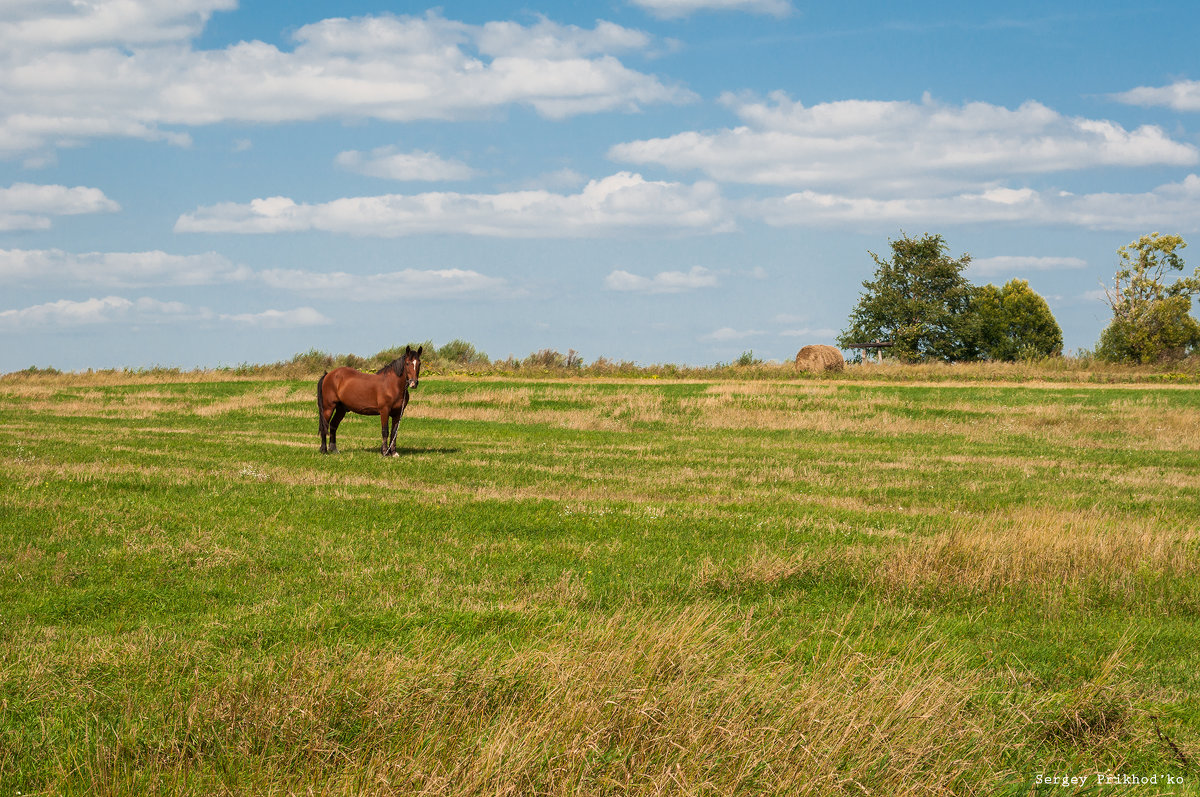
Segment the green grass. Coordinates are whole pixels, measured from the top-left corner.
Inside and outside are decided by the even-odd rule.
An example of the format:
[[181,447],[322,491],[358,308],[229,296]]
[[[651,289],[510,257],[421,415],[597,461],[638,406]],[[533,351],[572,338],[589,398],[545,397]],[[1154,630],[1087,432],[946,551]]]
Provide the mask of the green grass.
[[[339,433],[339,456],[318,454],[314,381],[187,381],[83,375],[0,380],[0,711],[0,794],[287,793],[1073,794],[1036,779],[1067,775],[1157,777],[1132,794],[1200,793],[1200,389],[1145,385],[879,384],[849,381],[631,382],[424,378],[400,430],[397,459],[378,456],[379,421],[350,415]],[[1128,787],[1107,785],[1083,793],[1126,793]]]

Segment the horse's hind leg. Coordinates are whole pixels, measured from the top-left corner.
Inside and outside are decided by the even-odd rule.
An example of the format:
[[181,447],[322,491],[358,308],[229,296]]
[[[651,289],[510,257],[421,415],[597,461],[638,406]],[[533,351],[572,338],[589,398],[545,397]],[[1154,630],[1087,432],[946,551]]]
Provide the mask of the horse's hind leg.
[[[333,411],[332,407],[327,407],[322,404],[319,407],[319,429],[321,440],[321,453],[329,453],[327,446],[327,435],[335,435],[336,429],[336,424],[331,425],[331,415]],[[334,443],[333,451],[336,451],[336,443]]]
[[329,422],[330,448],[328,453],[338,453],[336,441],[337,430],[347,411],[346,407],[342,405],[337,405]]
[[317,394],[319,433],[321,440],[321,453],[327,453],[326,442],[326,436],[329,417],[326,409],[323,390],[324,381],[328,374],[327,372],[322,374],[317,384]]

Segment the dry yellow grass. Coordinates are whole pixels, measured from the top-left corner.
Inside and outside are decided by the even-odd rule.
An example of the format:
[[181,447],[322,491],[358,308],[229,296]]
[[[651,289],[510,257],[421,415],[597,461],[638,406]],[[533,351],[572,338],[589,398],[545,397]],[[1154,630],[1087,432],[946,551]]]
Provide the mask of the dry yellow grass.
[[983,764],[1040,728],[1067,727],[1089,696],[1065,696],[1054,706],[1018,706],[1004,712],[979,711],[979,699],[994,686],[927,634],[884,653],[862,653],[877,646],[829,628],[791,651],[775,652],[759,622],[709,606],[675,611],[625,611],[601,620],[573,614],[522,649],[506,655],[451,648],[433,637],[412,639],[404,653],[298,648],[271,657],[244,657],[238,672],[213,676],[194,667],[214,651],[177,650],[167,671],[161,667],[163,652],[173,643],[168,633],[143,630],[120,637],[74,640],[77,656],[59,672],[43,674],[28,686],[39,704],[95,701],[89,674],[105,668],[142,668],[169,704],[140,704],[124,691],[107,696],[124,718],[121,735],[106,734],[97,720],[79,732],[93,735],[91,758],[57,760],[56,767],[89,776],[98,794],[121,793],[144,767],[154,769],[160,787],[218,785],[223,767],[254,763],[239,774],[243,787],[287,792],[301,783],[324,794],[511,795],[753,793],[801,795],[863,794],[867,784],[887,783],[890,795],[950,794],[1007,776]]
[[733,561],[702,560],[693,571],[692,588],[699,592],[736,592],[788,580],[840,572],[861,583],[887,592],[909,594],[928,591],[944,595],[1002,596],[1011,592],[1014,598],[1035,598],[1049,607],[1109,600],[1174,612],[1200,610],[1200,594],[1180,590],[1179,585],[1193,583],[1200,575],[1200,523],[1166,522],[1150,518],[1116,516],[1101,512],[1024,508],[978,515],[953,515],[948,528],[887,546],[847,545],[815,553],[808,549],[785,551],[757,547]]
[[[274,386],[226,399],[197,406],[192,411],[202,417],[212,417],[235,411],[260,411],[266,405],[275,405],[290,402],[297,402],[312,398],[308,395],[301,395],[300,391],[284,386]],[[315,419],[316,413],[315,408],[311,414]]]
[[1200,575],[1200,523],[1179,524],[1143,517],[1123,517],[1092,511],[1071,512],[1028,508],[976,518],[957,518],[948,530],[909,542],[883,561],[874,577],[880,582],[905,588],[950,587],[973,593],[995,593],[1007,590],[1026,590],[1056,599],[1072,600],[1100,596],[1155,602],[1161,600],[1175,582],[1185,583]]

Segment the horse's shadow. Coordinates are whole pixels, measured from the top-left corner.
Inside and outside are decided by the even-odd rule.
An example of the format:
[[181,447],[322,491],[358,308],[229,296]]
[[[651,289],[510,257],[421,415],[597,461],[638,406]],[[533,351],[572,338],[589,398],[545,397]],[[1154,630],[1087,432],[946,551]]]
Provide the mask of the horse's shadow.
[[[395,450],[397,456],[426,455],[443,455],[460,453],[461,448],[435,447],[397,446]],[[357,448],[358,451],[370,453],[379,454],[381,448],[377,445],[363,448]]]

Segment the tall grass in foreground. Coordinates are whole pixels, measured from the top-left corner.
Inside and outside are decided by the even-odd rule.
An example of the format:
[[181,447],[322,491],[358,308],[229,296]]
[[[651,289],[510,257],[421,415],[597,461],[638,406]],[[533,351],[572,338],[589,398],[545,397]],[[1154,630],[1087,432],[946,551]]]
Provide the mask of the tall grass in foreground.
[[[1111,746],[1130,735],[1129,700],[1119,652],[1077,689],[1049,700],[1030,701],[1014,689],[997,694],[987,678],[931,633],[920,634],[885,654],[863,653],[874,644],[835,624],[820,645],[777,650],[762,620],[710,606],[668,611],[625,610],[600,620],[576,614],[543,629],[531,645],[513,654],[450,646],[432,634],[410,655],[309,646],[236,661],[229,671],[207,669],[211,651],[173,645],[169,635],[145,631],[91,647],[62,672],[33,671],[23,688],[51,716],[38,738],[6,736],[4,772],[12,773],[13,760],[42,749],[58,782],[96,794],[208,792],[226,787],[270,793],[505,795],[756,793],[803,795],[884,793],[899,795],[987,792],[1022,778],[995,764],[1025,747],[1060,741]],[[92,689],[96,671],[140,661],[159,664],[139,677]],[[55,705],[74,711],[72,727],[54,723]],[[1067,753],[1058,766],[1083,765]]]

